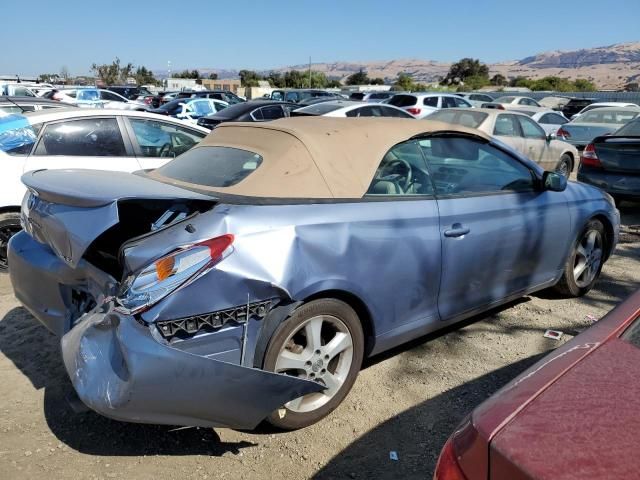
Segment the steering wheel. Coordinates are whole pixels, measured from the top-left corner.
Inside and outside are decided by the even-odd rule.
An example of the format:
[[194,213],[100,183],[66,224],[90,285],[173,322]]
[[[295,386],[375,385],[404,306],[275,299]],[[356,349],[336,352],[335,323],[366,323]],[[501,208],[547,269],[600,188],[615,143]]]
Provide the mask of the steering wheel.
[[159,157],[168,157],[173,155],[171,155],[172,149],[172,145],[168,143],[165,143],[160,149],[159,153]]
[[[413,178],[412,168],[410,164],[406,161],[397,157],[395,157],[383,165],[378,174],[378,178],[381,179],[390,175],[398,175],[402,181],[400,182],[400,186],[404,192],[411,186]],[[399,166],[405,171],[402,173],[394,173]]]

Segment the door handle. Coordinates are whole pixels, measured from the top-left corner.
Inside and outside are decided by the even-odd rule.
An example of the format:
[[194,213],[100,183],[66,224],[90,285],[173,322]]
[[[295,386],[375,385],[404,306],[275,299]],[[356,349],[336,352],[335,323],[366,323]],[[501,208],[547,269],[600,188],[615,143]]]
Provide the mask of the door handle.
[[447,237],[460,237],[469,233],[470,232],[470,228],[466,227],[459,223],[454,223],[456,224],[453,224],[451,229],[448,229],[444,231],[444,236]]

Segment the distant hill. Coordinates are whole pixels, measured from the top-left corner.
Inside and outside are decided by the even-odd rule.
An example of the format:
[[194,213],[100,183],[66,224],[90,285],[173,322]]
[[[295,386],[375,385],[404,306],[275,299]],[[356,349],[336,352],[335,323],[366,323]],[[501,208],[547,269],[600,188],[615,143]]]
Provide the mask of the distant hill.
[[[508,77],[525,76],[533,79],[551,75],[573,79],[584,78],[594,82],[600,89],[615,89],[623,87],[626,83],[640,79],[640,42],[629,42],[594,48],[571,51],[554,51],[541,53],[518,60],[489,64],[490,75],[500,73]],[[399,59],[388,61],[354,62],[313,63],[311,69],[325,73],[330,78],[344,79],[351,74],[363,69],[373,78],[380,77],[391,83],[402,72],[410,74],[416,81],[425,82],[437,81],[446,75],[451,63],[417,59]],[[233,78],[238,76],[238,70],[220,70],[213,68],[198,68],[200,72],[206,75],[212,72],[217,72],[220,78]],[[308,70],[308,64],[272,68],[266,71],[284,72],[290,70]]]

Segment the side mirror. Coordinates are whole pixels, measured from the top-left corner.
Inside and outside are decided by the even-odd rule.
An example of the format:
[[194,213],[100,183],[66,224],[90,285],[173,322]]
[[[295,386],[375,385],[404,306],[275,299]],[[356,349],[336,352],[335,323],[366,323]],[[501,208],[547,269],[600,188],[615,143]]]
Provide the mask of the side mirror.
[[553,132],[552,132],[548,134],[546,138],[547,142],[550,142],[556,139],[557,139],[557,134]]
[[561,174],[556,172],[545,171],[542,178],[542,182],[544,190],[559,192],[565,191],[567,184],[567,178]]

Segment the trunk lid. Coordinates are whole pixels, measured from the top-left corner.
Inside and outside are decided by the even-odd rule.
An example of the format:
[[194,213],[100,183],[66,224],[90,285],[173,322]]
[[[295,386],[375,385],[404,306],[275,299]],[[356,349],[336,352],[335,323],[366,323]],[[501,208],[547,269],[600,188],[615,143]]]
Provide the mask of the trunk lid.
[[[85,170],[41,170],[27,173],[21,178],[31,193],[23,204],[22,219],[26,231],[39,242],[47,245],[71,267],[75,268],[89,247],[101,237],[101,241],[97,242],[100,252],[94,260],[99,269],[109,263],[109,273],[114,274],[113,270],[119,248],[125,241],[155,229],[171,224],[175,220],[209,208],[217,202],[214,198],[152,180],[143,176],[120,172]],[[167,223],[152,225],[172,209],[177,210],[165,219]],[[106,264],[100,265],[103,260]]]
[[603,167],[607,170],[634,173],[640,173],[640,136],[627,136],[623,137],[611,136],[603,136],[595,139],[593,142],[596,153]]

